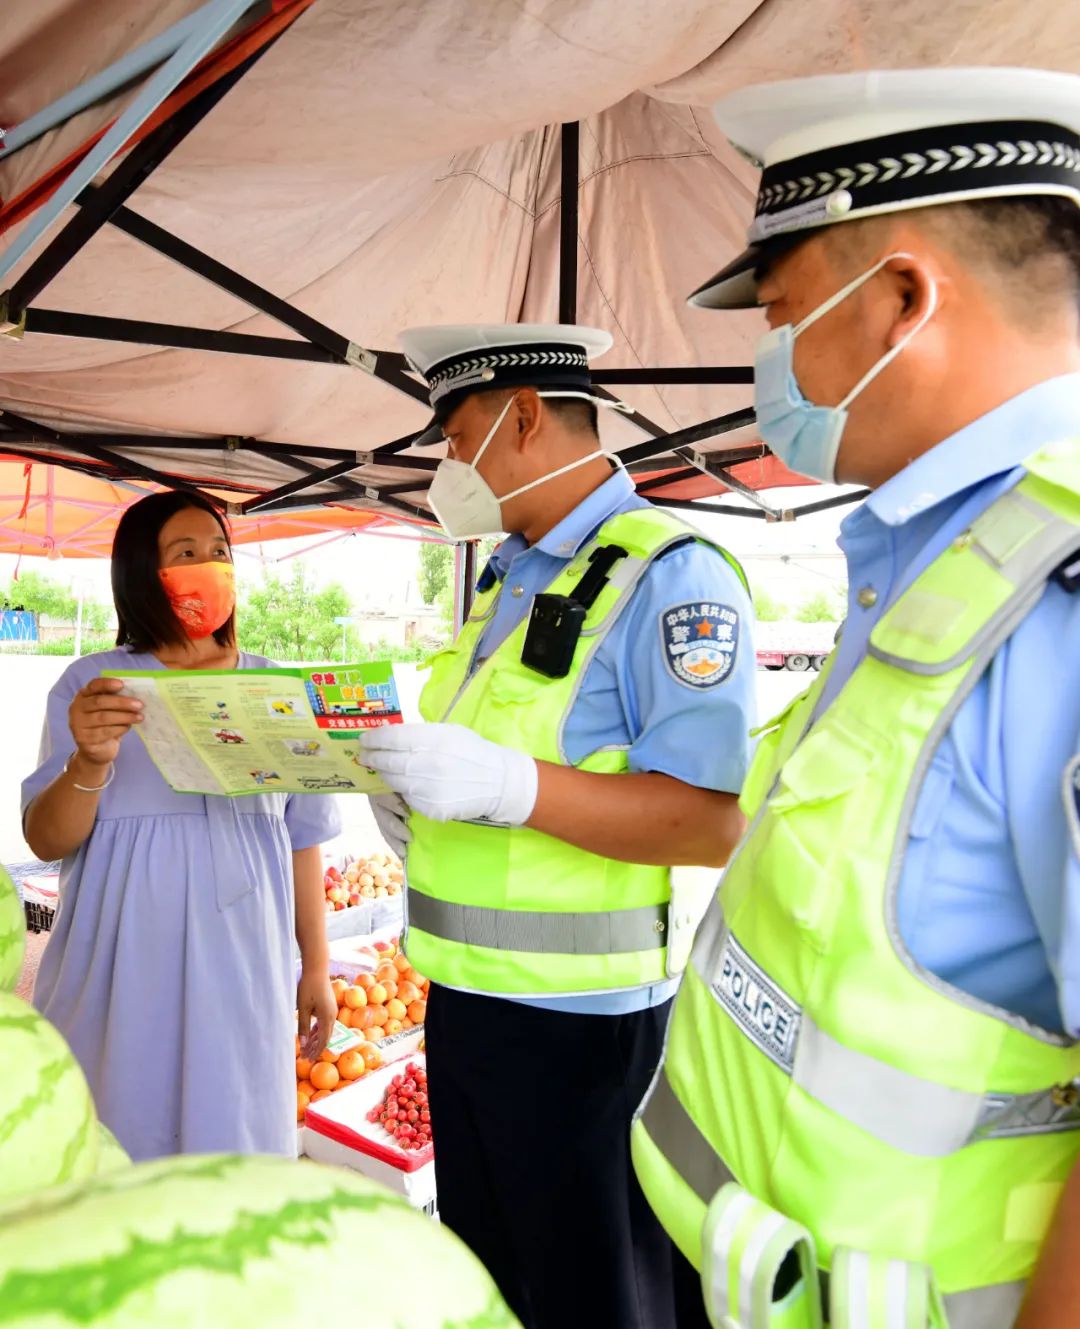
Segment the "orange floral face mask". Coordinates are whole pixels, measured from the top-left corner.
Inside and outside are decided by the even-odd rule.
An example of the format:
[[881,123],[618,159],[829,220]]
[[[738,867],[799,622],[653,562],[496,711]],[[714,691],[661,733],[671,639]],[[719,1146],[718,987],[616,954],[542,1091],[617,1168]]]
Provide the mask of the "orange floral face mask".
[[232,563],[206,562],[200,564],[182,565],[160,570],[160,576],[173,610],[188,636],[197,640],[211,635],[226,622],[234,610],[236,597],[234,569]]

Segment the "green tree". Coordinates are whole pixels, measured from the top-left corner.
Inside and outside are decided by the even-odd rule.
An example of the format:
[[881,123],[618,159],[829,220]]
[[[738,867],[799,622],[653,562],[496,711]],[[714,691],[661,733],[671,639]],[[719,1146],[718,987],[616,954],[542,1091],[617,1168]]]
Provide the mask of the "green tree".
[[[449,575],[446,583],[436,600],[441,612],[441,624],[443,633],[447,639],[452,635],[454,615],[454,596],[455,588],[453,575]],[[476,566],[478,575],[484,570],[494,551],[501,542],[498,537],[486,537],[476,542]]]
[[318,590],[303,562],[298,560],[291,565],[287,578],[283,579],[275,573],[266,573],[262,583],[242,597],[237,616],[239,645],[245,651],[291,662],[328,662],[337,658],[341,651],[342,628],[334,619],[351,615],[352,607],[348,594],[340,584],[332,583]]
[[452,584],[453,570],[453,553],[449,545],[426,540],[420,547],[419,558],[419,591],[424,604],[431,605],[436,603],[448,585]]
[[796,609],[795,617],[798,621],[806,623],[829,622],[836,622],[843,618],[843,610],[836,593],[818,591]]
[[758,589],[753,592],[753,605],[757,621],[762,622],[776,621],[785,618],[788,612],[787,607],[778,601],[766,591]]
[[[75,623],[78,615],[78,600],[71,588],[38,572],[32,570],[23,573],[4,588],[3,595],[6,603],[12,606],[21,605],[28,611],[54,619],[61,623]],[[83,608],[83,626],[85,631],[101,633],[106,631],[111,620],[111,607],[98,600],[84,597]]]

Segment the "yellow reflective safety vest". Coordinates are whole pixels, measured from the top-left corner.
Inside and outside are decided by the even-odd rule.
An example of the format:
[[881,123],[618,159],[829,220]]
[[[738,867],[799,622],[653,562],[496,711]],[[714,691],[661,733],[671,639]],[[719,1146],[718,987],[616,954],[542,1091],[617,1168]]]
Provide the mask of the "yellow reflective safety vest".
[[[892,1326],[1011,1326],[1062,1185],[1080,1152],[1077,1094],[1080,1046],[949,986],[913,961],[897,928],[896,893],[918,793],[939,740],[995,654],[1039,599],[1053,570],[1080,546],[1080,442],[1047,447],[1025,462],[1026,474],[919,576],[873,629],[865,656],[829,707],[815,716],[824,676],[775,723],[758,748],[743,799],[751,825],[701,926],[674,1009],[664,1061],[633,1125],[635,1167],[650,1202],[677,1243],[699,1269],[716,1321],[753,1329],[768,1325]],[[803,1281],[787,1301],[773,1302],[774,1277],[784,1260],[802,1265]]]
[[[467,991],[520,996],[613,992],[663,981],[674,972],[668,942],[675,929],[684,936],[683,955],[715,882],[714,873],[704,898],[687,902],[687,916],[671,907],[671,869],[609,860],[534,830],[454,821],[440,824],[413,812],[407,866],[407,949],[412,965],[441,984]],[[480,594],[456,642],[436,656],[419,704],[425,720],[460,723],[486,738],[548,762],[569,765],[563,746],[563,731],[589,665],[652,562],[673,547],[702,537],[667,512],[650,508],[615,514],[547,589],[568,596],[582,580],[594,550],[616,544],[627,551],[589,611],[567,677],[551,679],[527,667],[520,660],[528,623],[524,620],[475,671],[474,658],[502,587]],[[576,764],[584,771],[619,774],[629,771],[625,749],[601,748]],[[736,560],[719,550],[745,583]]]

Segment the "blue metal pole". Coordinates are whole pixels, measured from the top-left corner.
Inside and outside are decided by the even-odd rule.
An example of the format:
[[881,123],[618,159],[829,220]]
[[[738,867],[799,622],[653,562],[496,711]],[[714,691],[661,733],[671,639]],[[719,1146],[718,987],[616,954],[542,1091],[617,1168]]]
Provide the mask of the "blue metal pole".
[[189,73],[241,16],[260,0],[211,0],[198,12],[199,22],[167,61],[138,92],[110,129],[63,182],[47,202],[32,215],[24,229],[0,256],[0,280],[4,279],[59,218],[64,211]]
[[99,73],[19,124],[2,133],[0,160],[163,63],[199,25],[201,9],[172,26],[139,48],[128,53]]

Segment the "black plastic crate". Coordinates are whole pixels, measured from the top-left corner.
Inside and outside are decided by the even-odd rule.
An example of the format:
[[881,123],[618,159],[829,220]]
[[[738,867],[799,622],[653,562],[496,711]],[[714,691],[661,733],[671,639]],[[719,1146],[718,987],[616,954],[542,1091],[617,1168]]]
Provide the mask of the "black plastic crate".
[[51,930],[55,911],[39,903],[24,902],[24,907],[28,932],[37,933],[47,932]]

